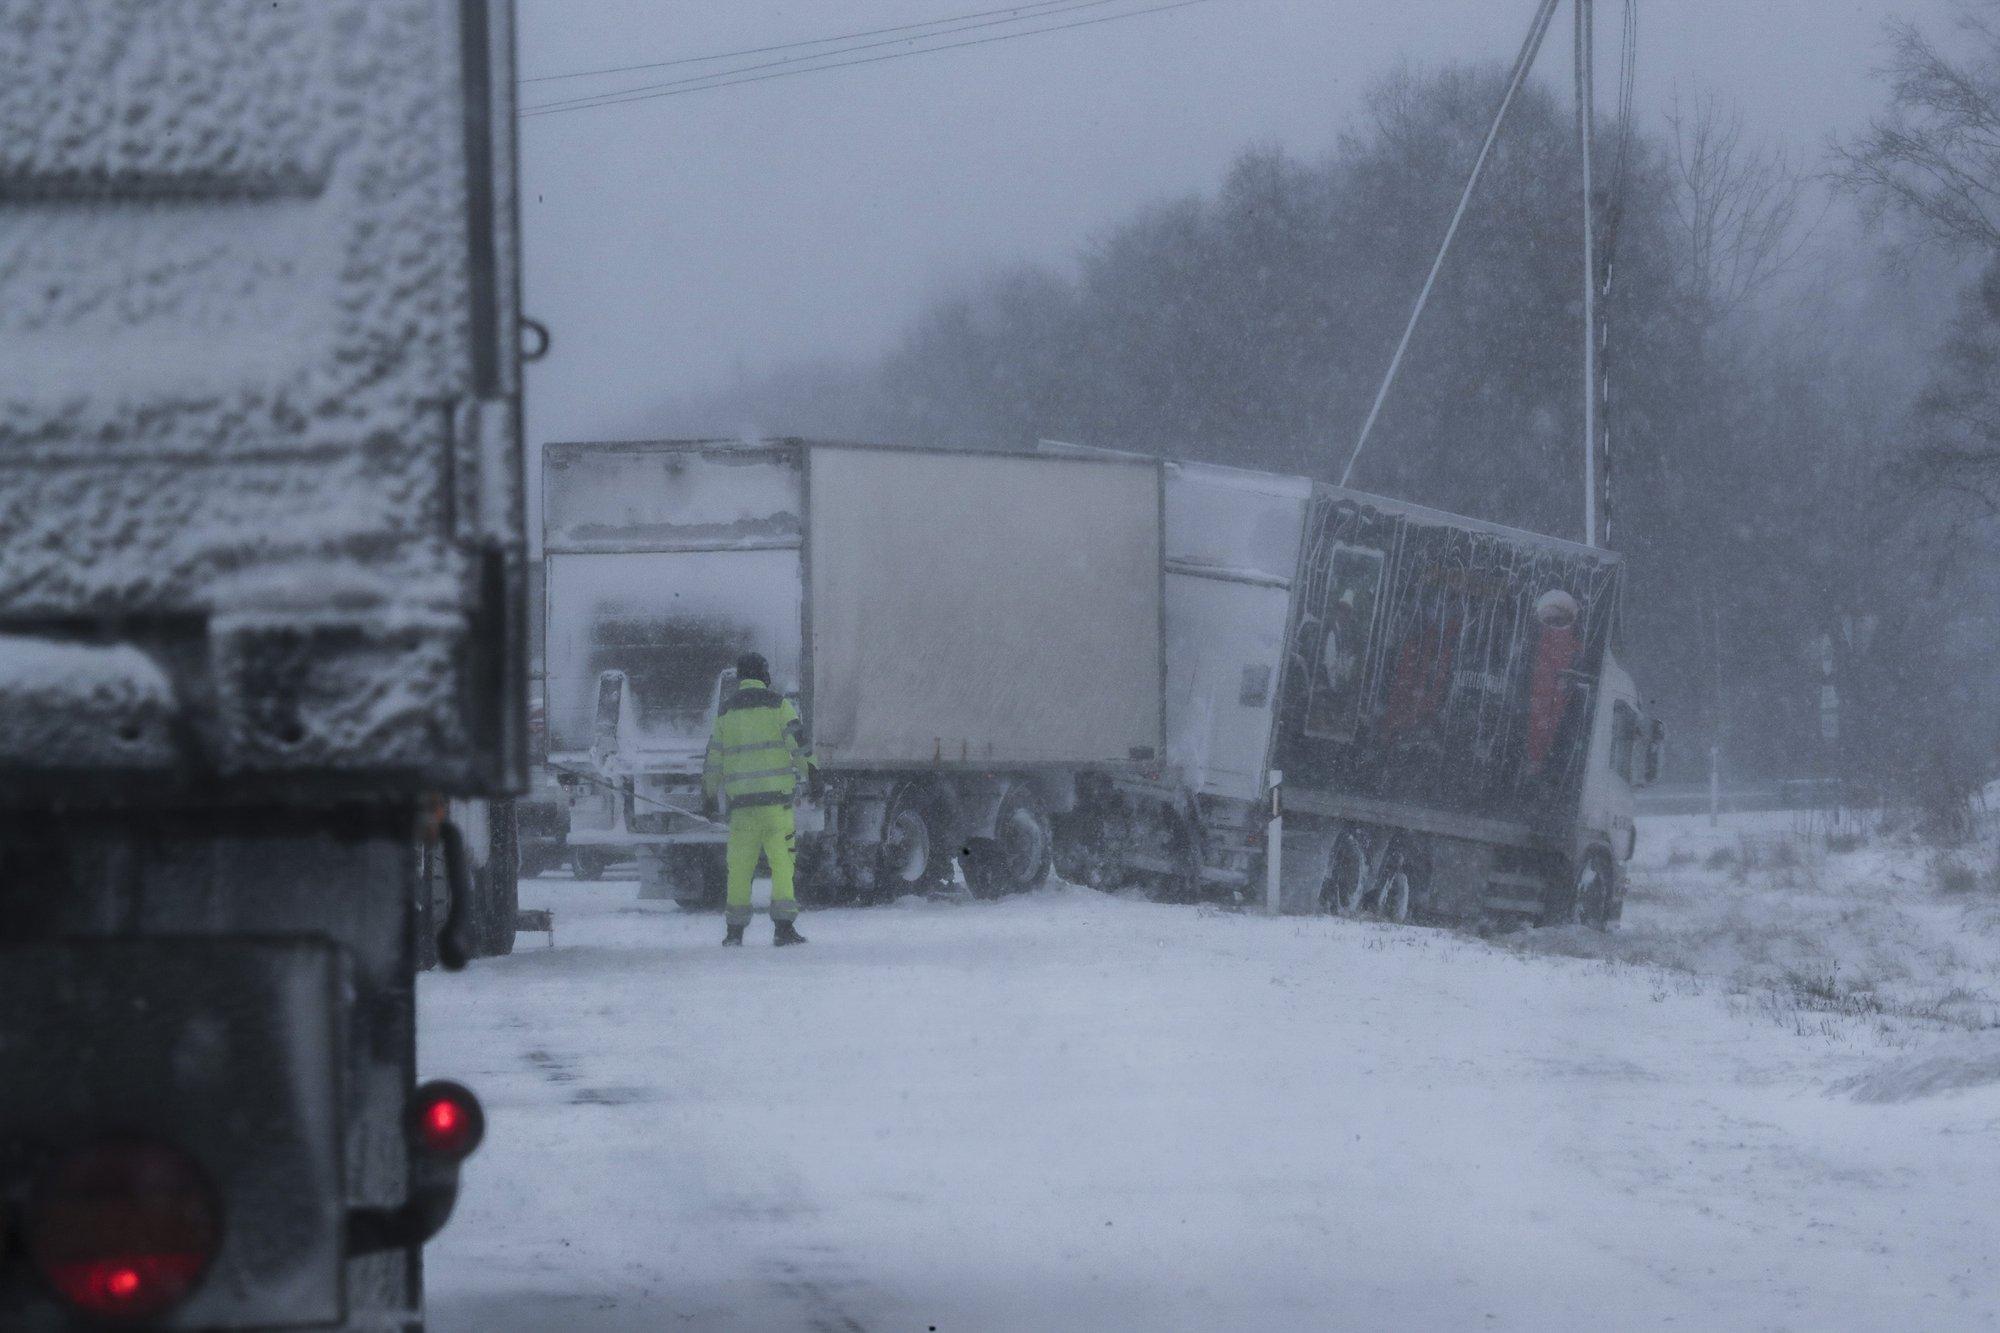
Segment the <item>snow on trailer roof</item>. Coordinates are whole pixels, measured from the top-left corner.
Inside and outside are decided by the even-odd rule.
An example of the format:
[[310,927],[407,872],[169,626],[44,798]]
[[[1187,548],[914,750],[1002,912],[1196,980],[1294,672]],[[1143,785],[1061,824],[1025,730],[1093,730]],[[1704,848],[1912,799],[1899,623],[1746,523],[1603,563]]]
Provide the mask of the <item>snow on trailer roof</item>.
[[567,454],[621,451],[641,452],[662,450],[755,452],[785,449],[822,449],[887,451],[977,457],[1050,458],[1071,461],[1126,462],[1141,466],[1172,464],[1174,460],[1133,452],[1074,447],[1073,456],[1051,450],[972,447],[893,441],[872,441],[792,436],[748,438],[677,438],[558,441],[545,444],[543,450]]
[[1325,483],[1314,483],[1317,493],[1345,498],[1437,526],[1446,526],[1485,533],[1511,541],[1577,555],[1606,564],[1622,562],[1622,555],[1609,549],[1588,546],[1580,542],[1458,514],[1417,503]]
[[1607,563],[1622,562],[1620,553],[1567,539],[1458,514],[1413,502],[1296,476],[1228,465],[1052,440],[1040,440],[1037,448],[1050,456],[1081,456],[1159,461],[1170,470],[1210,484],[1302,499],[1312,492],[1340,497],[1432,524],[1484,532],[1513,541],[1569,552]]
[[[1053,458],[1036,452],[792,437],[754,438],[637,439],[551,442],[544,446],[542,544],[545,553],[654,549],[698,549],[798,544],[803,530],[803,492],[795,471],[808,452],[899,453],[928,458]],[[1127,462],[1137,467],[1158,468],[1159,460],[1134,456],[1063,461]],[[716,464],[704,477],[696,458]],[[768,464],[758,472],[742,464]]]

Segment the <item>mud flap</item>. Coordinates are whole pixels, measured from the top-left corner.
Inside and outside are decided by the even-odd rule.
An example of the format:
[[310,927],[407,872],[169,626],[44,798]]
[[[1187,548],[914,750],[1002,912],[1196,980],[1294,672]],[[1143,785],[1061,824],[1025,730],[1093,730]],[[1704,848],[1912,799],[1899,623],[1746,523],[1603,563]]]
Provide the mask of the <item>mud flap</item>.
[[1288,817],[1283,833],[1279,911],[1285,914],[1313,914],[1320,910],[1320,894],[1325,882],[1336,837],[1335,830],[1306,826],[1294,817]]

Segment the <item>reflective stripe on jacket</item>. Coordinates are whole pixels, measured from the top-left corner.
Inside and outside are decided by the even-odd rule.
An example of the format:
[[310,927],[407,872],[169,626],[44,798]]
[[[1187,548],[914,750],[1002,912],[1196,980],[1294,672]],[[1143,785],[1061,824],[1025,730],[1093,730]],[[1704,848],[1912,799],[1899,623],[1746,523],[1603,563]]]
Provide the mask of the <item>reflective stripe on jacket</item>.
[[802,723],[794,704],[759,681],[745,679],[723,706],[707,748],[704,765],[704,791],[711,797],[722,790],[733,809],[791,803],[798,781],[807,775],[811,761],[804,744]]

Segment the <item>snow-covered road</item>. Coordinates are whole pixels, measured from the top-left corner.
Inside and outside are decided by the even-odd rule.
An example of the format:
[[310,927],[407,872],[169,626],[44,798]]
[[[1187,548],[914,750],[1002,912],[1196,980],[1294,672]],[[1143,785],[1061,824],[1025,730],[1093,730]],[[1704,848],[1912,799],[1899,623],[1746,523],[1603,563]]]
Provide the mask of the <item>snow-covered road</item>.
[[428,1253],[434,1330],[625,1329],[1952,1328],[2000,1323],[1994,1194],[2000,1160],[2000,1090],[1881,1106],[1827,1094],[1827,1084],[1883,1057],[1878,1042],[1833,1020],[1808,1035],[1740,996],[1649,967],[1523,954],[1438,930],[1220,913],[1059,888],[1000,903],[942,902],[809,915],[809,948],[774,952],[760,920],[745,951],[719,949],[720,919],[635,900],[633,883],[528,885],[525,905],[555,907],[558,948],[524,935],[516,956],[422,981],[423,1068],[475,1086],[492,1115],[456,1218]]

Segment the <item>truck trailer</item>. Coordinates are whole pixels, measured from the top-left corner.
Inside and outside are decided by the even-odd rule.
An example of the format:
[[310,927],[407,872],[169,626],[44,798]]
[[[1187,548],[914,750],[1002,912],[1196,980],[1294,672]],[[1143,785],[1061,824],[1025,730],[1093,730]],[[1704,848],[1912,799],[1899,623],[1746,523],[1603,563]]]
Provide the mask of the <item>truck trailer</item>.
[[437,838],[454,882],[436,948],[448,966],[512,933],[505,915],[469,920],[473,863],[492,840],[438,815],[496,810],[524,781],[524,566],[511,6],[504,0],[318,0],[303,4],[93,4],[0,0],[0,41],[11,93],[0,105],[0,877],[0,1328],[411,1329],[423,1325],[423,1245],[446,1222],[483,1117],[468,1089],[416,1080],[416,967],[425,952],[421,842]]
[[[1167,748],[1156,770],[1087,786],[1060,839],[1067,877],[1100,885],[1135,877],[1166,898],[1266,898],[1268,819],[1282,812],[1280,909],[1485,924],[1578,920],[1605,927],[1622,912],[1623,866],[1634,850],[1633,791],[1657,775],[1661,734],[1613,653],[1623,565],[1606,551],[1299,478],[1196,463],[1166,463]],[[1043,452],[1075,456],[1108,452],[1046,443]]]
[[638,859],[643,893],[701,907],[722,902],[724,828],[700,816],[702,754],[736,655],[754,649],[771,663],[775,687],[796,700],[821,777],[819,795],[800,809],[800,893],[803,901],[862,901],[950,885],[959,866],[972,892],[989,896],[1039,885],[1055,857],[1054,823],[1073,814],[1084,789],[1158,766],[1164,737],[1162,470],[1157,460],[889,447],[791,440],[553,443],[544,450],[547,711],[552,765],[574,793],[569,845]]

